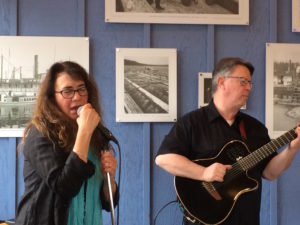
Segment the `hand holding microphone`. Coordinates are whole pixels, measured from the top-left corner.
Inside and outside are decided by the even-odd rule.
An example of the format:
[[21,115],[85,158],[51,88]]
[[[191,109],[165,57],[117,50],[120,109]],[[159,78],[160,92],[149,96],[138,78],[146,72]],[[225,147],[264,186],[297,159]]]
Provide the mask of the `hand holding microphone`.
[[77,117],[78,130],[79,128],[82,132],[92,134],[94,131],[98,123],[99,125],[100,121],[101,120],[99,115],[93,107],[89,103],[82,106],[80,106],[77,110],[78,119]]
[[[100,123],[100,119],[98,123],[95,123],[99,125],[97,125],[97,129],[99,129],[105,138],[109,141],[111,140],[112,141],[117,144],[118,144],[118,141],[117,140],[109,130]],[[78,116],[79,116],[83,107],[84,106],[80,106],[77,110],[77,112]]]

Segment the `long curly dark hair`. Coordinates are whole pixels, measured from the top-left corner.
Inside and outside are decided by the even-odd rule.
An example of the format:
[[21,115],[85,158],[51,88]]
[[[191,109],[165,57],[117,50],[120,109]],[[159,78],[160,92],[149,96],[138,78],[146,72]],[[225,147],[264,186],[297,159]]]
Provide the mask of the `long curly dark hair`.
[[[48,71],[45,78],[41,84],[38,97],[34,109],[34,115],[27,125],[24,132],[22,142],[23,144],[31,127],[34,126],[53,143],[53,147],[57,145],[68,152],[72,150],[75,141],[78,128],[76,121],[71,119],[63,113],[57,104],[55,98],[55,83],[59,73],[66,72],[73,80],[83,80],[88,91],[88,102],[93,106],[100,116],[103,116],[99,102],[99,94],[97,86],[92,76],[89,76],[85,69],[77,63],[70,61],[65,61],[63,62],[57,62],[52,65]],[[99,152],[102,147],[102,143],[103,139],[100,131],[96,129],[93,134],[91,142],[94,151]]]

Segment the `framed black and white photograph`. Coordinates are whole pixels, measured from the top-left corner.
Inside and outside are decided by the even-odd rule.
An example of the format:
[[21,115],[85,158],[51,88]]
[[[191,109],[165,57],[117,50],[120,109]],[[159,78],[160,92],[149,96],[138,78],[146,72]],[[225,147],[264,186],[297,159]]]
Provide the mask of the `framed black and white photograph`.
[[212,88],[212,73],[206,73],[200,72],[198,75],[198,108],[208,105],[212,97],[212,92],[211,94]]
[[276,138],[296,126],[296,125],[300,118],[300,60],[299,56],[300,48],[300,44],[290,44],[268,43],[266,45],[266,125],[272,138]]
[[177,49],[141,48],[116,48],[116,122],[168,122],[177,120]]
[[164,23],[187,24],[230,24],[249,25],[249,0],[105,0],[105,21],[113,23],[115,22],[120,23]]
[[292,0],[292,32],[300,32],[300,1],[298,0]]
[[0,36],[0,125],[0,137],[22,137],[26,125],[33,115],[34,104],[37,97],[40,84],[44,78],[49,67],[54,63],[58,61],[72,60],[82,65],[88,72],[89,68],[89,39],[80,37],[36,37],[28,36],[24,37],[18,36]]

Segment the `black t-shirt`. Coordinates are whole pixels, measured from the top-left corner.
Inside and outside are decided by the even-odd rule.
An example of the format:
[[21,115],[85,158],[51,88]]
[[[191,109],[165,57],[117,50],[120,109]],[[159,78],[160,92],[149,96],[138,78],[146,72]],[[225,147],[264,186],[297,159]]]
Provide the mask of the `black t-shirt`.
[[[251,152],[256,150],[270,141],[267,129],[263,124],[256,119],[240,111],[236,116],[234,123],[230,126],[218,112],[212,100],[209,105],[191,112],[185,115],[176,122],[169,133],[165,137],[159,149],[158,154],[176,153],[184,156],[192,160],[203,159],[209,159],[217,156],[218,154],[229,141],[236,140],[242,140],[247,146],[249,151]],[[259,225],[259,218],[261,194],[261,179],[263,170],[271,157],[269,157],[249,171],[249,175],[257,180],[259,185],[257,189],[241,195],[235,205],[231,213],[222,225]],[[243,121],[243,125],[246,136],[241,134],[240,122]],[[238,155],[239,148],[235,149]],[[184,224],[190,224],[188,221]]]

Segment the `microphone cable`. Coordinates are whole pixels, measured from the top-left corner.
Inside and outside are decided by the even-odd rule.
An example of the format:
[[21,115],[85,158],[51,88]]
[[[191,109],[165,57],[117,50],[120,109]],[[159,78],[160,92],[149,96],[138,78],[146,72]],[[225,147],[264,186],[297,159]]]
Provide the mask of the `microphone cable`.
[[122,161],[121,156],[121,150],[120,146],[118,142],[117,143],[113,142],[117,145],[118,149],[118,155],[119,163],[118,174],[119,174],[118,178],[118,182],[119,196],[119,201],[117,205],[117,225],[119,225],[119,208],[120,196],[121,198],[120,194],[121,180],[121,159]]
[[176,200],[173,200],[167,203],[159,209],[159,210],[156,215],[154,219],[153,225],[156,225],[156,222],[157,218],[162,211],[168,206],[171,204],[175,203],[179,203],[178,202],[177,198]]

